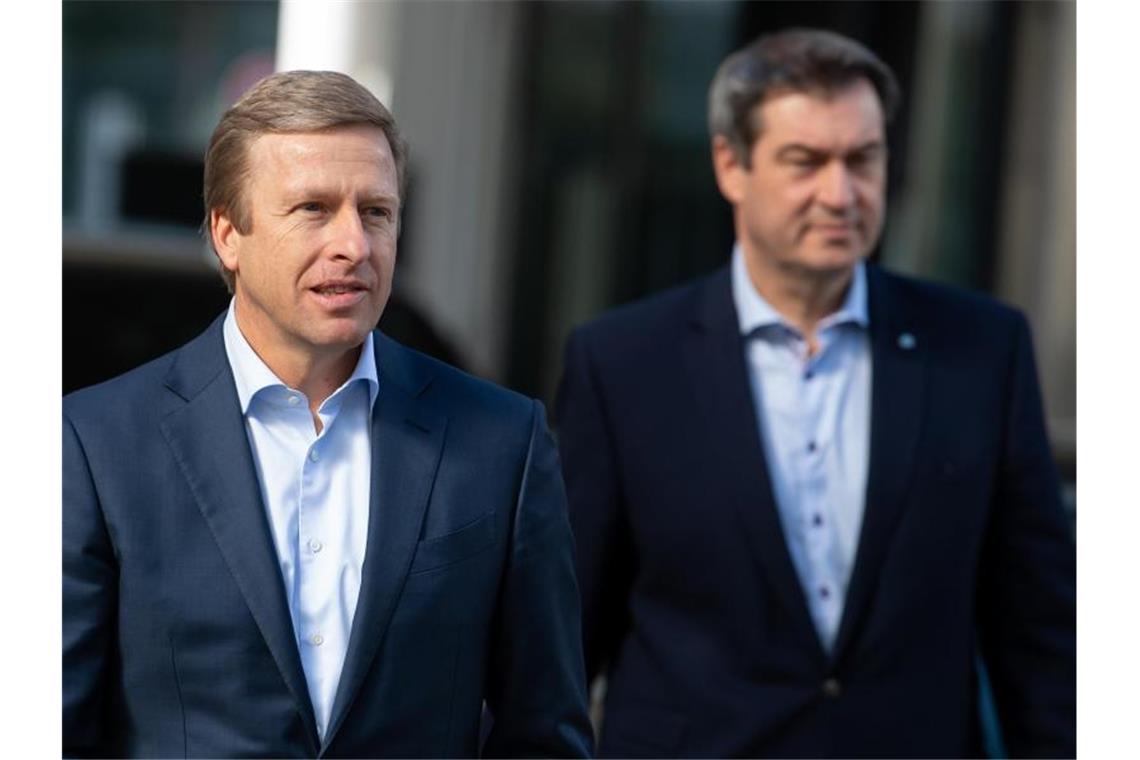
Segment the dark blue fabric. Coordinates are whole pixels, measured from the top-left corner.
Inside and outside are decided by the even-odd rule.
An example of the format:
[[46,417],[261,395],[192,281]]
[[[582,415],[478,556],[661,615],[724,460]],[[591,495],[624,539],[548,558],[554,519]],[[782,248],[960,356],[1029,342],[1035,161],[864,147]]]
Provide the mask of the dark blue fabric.
[[375,334],[381,390],[373,416],[373,464],[368,541],[360,595],[329,730],[320,743],[230,369],[225,357],[219,319],[205,334],[177,351],[114,380],[67,396],[63,405],[63,751],[68,755],[241,757],[366,756],[471,756],[479,753],[483,701],[496,721],[482,750],[492,756],[585,756],[591,752],[581,648],[579,598],[573,572],[573,549],[557,455],[540,404],[461,373]]
[[835,648],[829,656],[819,644],[782,534],[762,452],[726,268],[703,280],[617,310],[574,332],[568,343],[557,418],[583,597],[584,644],[588,675],[609,677],[598,754],[612,756],[820,756],[875,757],[970,756],[980,753],[975,656],[985,660],[1007,749],[1012,756],[1073,756],[1075,752],[1075,548],[1060,505],[1058,482],[1046,436],[1029,330],[1022,315],[987,298],[896,276],[868,267],[872,347],[872,430],[866,508],[851,582]]

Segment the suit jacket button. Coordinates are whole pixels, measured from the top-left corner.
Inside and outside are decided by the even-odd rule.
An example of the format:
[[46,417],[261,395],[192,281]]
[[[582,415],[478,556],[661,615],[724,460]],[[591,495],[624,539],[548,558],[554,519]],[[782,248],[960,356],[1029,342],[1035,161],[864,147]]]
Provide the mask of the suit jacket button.
[[841,684],[839,680],[834,678],[827,678],[822,685],[822,690],[825,696],[829,698],[836,698],[841,694],[842,690]]

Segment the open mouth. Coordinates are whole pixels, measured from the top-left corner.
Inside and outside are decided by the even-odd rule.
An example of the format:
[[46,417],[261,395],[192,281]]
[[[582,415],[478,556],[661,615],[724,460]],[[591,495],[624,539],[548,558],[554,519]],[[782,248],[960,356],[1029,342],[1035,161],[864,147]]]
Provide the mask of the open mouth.
[[320,285],[311,289],[319,295],[339,295],[367,290],[364,286],[352,284],[337,284],[335,285]]
[[363,301],[367,297],[368,289],[363,283],[356,281],[331,281],[322,283],[309,289],[325,307],[332,309],[341,309],[354,306]]

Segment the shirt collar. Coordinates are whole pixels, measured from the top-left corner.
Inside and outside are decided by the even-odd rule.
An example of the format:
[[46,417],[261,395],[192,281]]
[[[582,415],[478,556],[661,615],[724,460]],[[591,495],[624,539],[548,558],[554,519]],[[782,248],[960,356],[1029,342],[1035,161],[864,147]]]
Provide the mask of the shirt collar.
[[[226,354],[232,370],[243,415],[247,414],[252,400],[261,391],[271,388],[279,389],[283,394],[289,388],[268,367],[251,347],[236,323],[235,310],[235,301],[232,297],[223,325],[223,335]],[[330,398],[336,397],[340,391],[356,381],[363,380],[369,389],[369,409],[373,408],[378,394],[379,386],[376,366],[372,331],[367,334],[361,349],[359,358],[353,372],[345,382]]]
[[[731,275],[732,295],[736,309],[741,335],[748,335],[760,328],[779,325],[794,329],[757,291],[747,272],[741,248],[738,242],[733,249],[731,264]],[[861,261],[856,264],[851,282],[840,308],[819,323],[821,329],[844,323],[853,323],[865,328],[869,325],[865,263]]]

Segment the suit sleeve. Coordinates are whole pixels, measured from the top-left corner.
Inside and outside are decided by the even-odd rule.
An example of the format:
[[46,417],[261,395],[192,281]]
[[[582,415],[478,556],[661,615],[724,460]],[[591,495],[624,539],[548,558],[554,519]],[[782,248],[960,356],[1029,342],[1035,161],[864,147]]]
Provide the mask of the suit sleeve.
[[95,756],[115,754],[115,748],[111,746],[105,719],[110,688],[117,597],[118,569],[87,459],[74,427],[65,414],[63,431],[62,570],[62,739],[64,756]]
[[592,731],[587,712],[586,689],[580,634],[581,626],[580,604],[574,570],[574,550],[557,450],[548,430],[542,405],[534,401],[532,430],[516,508],[509,561],[502,588],[497,623],[488,671],[487,702],[493,722],[481,754],[491,757],[589,757],[592,753]]
[[1023,317],[1019,316],[1009,382],[1005,443],[983,556],[979,598],[980,635],[983,657],[989,670],[1006,748],[1011,757],[1075,757],[1076,665],[1075,638],[1075,549],[1072,534],[1060,503],[1059,482],[1047,438],[1029,328]]
[[579,331],[572,334],[566,349],[565,368],[557,403],[558,433],[568,497],[571,524],[577,544],[578,575],[582,597],[584,650],[588,677],[591,681],[607,667],[628,628],[628,610],[634,570],[634,553],[623,508],[618,464],[602,395],[598,388],[585,335]]

